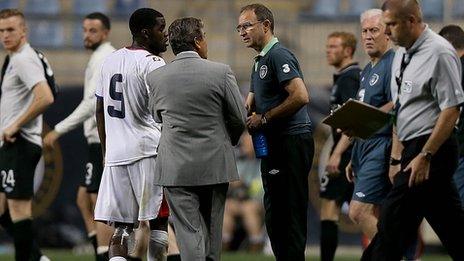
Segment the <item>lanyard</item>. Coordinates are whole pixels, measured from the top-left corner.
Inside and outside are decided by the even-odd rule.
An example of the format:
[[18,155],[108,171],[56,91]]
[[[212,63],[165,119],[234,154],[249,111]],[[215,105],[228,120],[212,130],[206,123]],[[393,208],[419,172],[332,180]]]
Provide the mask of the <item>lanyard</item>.
[[404,53],[401,62],[400,69],[400,73],[398,77],[394,77],[397,85],[397,98],[395,103],[394,114],[394,123],[396,123],[397,118],[399,110],[399,109],[401,105],[399,101],[399,97],[401,94],[401,87],[402,85],[404,72],[406,68],[410,63],[412,56],[415,53],[409,53],[411,54]]

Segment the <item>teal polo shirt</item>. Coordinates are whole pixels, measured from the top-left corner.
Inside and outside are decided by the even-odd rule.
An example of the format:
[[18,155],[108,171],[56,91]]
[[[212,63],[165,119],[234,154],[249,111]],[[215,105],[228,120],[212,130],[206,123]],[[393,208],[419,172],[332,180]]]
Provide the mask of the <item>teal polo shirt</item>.
[[[278,42],[278,39],[274,37],[255,58],[255,63],[252,70],[250,92],[254,93],[256,109],[257,114],[262,114],[281,104],[288,97],[288,93],[285,88],[289,81],[295,78],[299,78],[304,79],[297,59],[294,54]],[[292,115],[282,118],[274,119],[266,125],[265,131],[269,134],[282,135],[293,135],[311,132],[311,123],[308,112],[307,106],[304,106]]]

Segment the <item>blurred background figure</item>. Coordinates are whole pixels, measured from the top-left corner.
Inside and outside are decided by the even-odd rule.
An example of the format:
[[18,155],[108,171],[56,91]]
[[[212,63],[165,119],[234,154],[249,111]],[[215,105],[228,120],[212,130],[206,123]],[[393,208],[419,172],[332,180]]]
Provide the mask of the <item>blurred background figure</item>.
[[[262,203],[263,192],[259,166],[260,162],[255,156],[252,143],[251,136],[246,132],[242,135],[240,143],[236,149],[237,167],[240,178],[240,181],[232,182],[229,188],[225,206],[223,230],[223,250],[247,250],[251,252],[261,252],[265,238],[263,225],[264,211]],[[245,235],[240,235],[240,229]]]

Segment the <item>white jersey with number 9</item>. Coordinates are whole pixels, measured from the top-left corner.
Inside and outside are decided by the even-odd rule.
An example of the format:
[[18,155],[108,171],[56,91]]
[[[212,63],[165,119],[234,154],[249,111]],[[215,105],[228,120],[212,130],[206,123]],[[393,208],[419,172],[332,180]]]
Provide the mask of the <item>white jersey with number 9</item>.
[[146,76],[152,71],[166,64],[163,59],[150,53],[146,50],[142,49],[133,49],[125,47],[114,52],[107,57],[102,65],[100,83],[96,90],[96,96],[103,99],[105,120],[106,140],[105,166],[127,165],[143,158],[155,155],[160,136],[160,128],[154,120],[148,108],[148,95],[149,91],[146,82]]

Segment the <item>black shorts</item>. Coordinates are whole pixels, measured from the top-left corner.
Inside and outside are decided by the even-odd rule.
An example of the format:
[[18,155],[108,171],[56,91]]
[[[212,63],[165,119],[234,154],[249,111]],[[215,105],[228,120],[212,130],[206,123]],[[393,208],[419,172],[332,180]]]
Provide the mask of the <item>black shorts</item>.
[[99,188],[103,171],[103,159],[101,147],[101,144],[97,143],[93,143],[88,145],[88,160],[85,166],[84,174],[83,179],[80,185],[86,188],[88,193],[98,193]]
[[31,199],[33,196],[33,188],[35,169],[41,157],[42,149],[39,145],[33,143],[27,140],[20,135],[18,135],[16,141],[13,143],[5,143],[0,149],[0,183],[1,181],[0,192],[5,192],[7,199]]
[[331,200],[335,200],[337,204],[341,206],[344,202],[348,202],[351,200],[353,191],[354,185],[347,180],[346,175],[345,169],[349,162],[352,154],[346,154],[346,153],[342,156],[339,167],[340,172],[337,176],[333,174],[329,175],[324,174],[320,179],[320,197],[326,199]]

